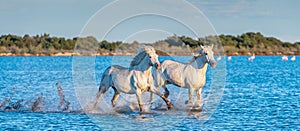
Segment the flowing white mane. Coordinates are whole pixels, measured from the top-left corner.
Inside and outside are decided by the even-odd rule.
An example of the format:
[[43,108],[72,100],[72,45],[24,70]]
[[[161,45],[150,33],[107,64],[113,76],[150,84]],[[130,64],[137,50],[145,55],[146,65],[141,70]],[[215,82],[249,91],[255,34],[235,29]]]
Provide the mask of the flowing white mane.
[[188,63],[189,64],[193,63],[197,58],[198,56],[199,58],[199,54],[201,54],[203,50],[202,47],[201,49],[194,53],[193,57],[192,58]]
[[154,52],[155,54],[155,49],[153,47],[149,46],[144,46],[140,48],[139,47],[137,55],[134,57],[130,64],[130,66],[135,66],[139,64],[147,54]]

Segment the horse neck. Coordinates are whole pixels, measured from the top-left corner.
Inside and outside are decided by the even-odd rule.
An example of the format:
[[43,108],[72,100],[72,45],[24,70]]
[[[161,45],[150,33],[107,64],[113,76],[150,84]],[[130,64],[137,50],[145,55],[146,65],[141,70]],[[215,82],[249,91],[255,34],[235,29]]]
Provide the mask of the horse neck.
[[152,76],[151,75],[152,66],[151,66],[147,64],[141,64],[142,62],[140,64],[133,67],[133,69],[137,70],[138,72],[139,70],[139,74],[140,73],[147,76],[146,78],[148,79]]
[[137,65],[136,65],[132,67],[136,70],[138,70],[142,72],[146,72],[150,70],[151,70],[152,65],[151,67],[149,64],[145,64],[146,62],[146,60],[144,59]]
[[206,56],[201,56],[201,58],[196,58],[201,60],[194,60],[191,64],[191,66],[195,69],[196,69],[197,72],[204,72],[204,74],[207,70],[208,65],[207,62],[203,62],[206,60],[204,60],[205,58],[204,57]]

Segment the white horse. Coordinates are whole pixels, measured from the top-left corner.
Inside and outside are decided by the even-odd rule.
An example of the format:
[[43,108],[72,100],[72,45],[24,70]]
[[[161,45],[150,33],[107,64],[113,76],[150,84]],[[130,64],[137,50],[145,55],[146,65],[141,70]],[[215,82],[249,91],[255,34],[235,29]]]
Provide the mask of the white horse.
[[[153,73],[154,81],[156,88],[163,87],[165,90],[165,97],[169,97],[169,92],[167,88],[166,89],[166,84],[171,84],[184,88],[188,88],[189,92],[189,100],[185,102],[187,103],[185,104],[193,104],[193,92],[196,91],[197,95],[197,100],[200,105],[201,94],[202,88],[205,85],[206,81],[206,73],[208,65],[208,64],[212,67],[214,68],[216,66],[216,62],[214,58],[214,54],[212,50],[213,46],[201,46],[201,49],[195,53],[192,59],[189,63],[186,64],[178,62],[171,60],[166,60],[161,63],[161,69],[156,71]],[[151,94],[150,98],[150,102],[153,102],[153,94]]]
[[169,109],[173,107],[173,106],[163,94],[162,94],[154,87],[152,74],[151,71],[153,65],[158,69],[160,68],[160,64],[158,60],[158,56],[156,53],[154,48],[150,46],[145,46],[140,49],[138,53],[133,59],[131,63],[129,69],[124,67],[116,65],[111,66],[106,69],[102,76],[100,85],[95,104],[93,105],[95,109],[98,104],[99,100],[103,97],[104,94],[111,86],[114,90],[114,95],[111,101],[113,108],[116,104],[116,102],[120,94],[120,92],[128,94],[136,94],[140,110],[140,113],[142,113],[142,100],[141,96],[143,92],[149,91],[156,94],[162,98],[166,103]]

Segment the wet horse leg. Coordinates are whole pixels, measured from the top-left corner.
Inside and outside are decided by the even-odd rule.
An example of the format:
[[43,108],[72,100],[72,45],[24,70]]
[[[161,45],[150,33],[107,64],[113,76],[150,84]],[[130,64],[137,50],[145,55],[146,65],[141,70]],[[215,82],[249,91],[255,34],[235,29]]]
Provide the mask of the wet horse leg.
[[163,85],[163,87],[165,91],[164,97],[165,96],[167,99],[169,95],[170,94],[168,89],[167,89],[166,85]]
[[154,101],[154,95],[151,91],[150,94],[150,98],[149,102],[151,105]]
[[202,88],[201,88],[197,90],[196,93],[197,98],[196,105],[196,106],[200,107],[201,105],[201,96]]
[[99,89],[98,94],[97,92],[97,96],[93,107],[95,109],[97,106],[100,100],[103,96],[105,92],[109,89],[109,85],[108,87],[100,86]]
[[143,109],[141,108],[143,108],[142,99],[141,97],[142,93],[140,89],[136,89],[136,94],[139,106],[140,110],[140,114],[142,114]]
[[115,107],[117,99],[118,99],[120,95],[120,91],[119,93],[116,88],[113,86],[111,87],[114,89],[114,93],[115,92],[113,97],[111,101],[112,102],[112,106]]
[[168,107],[168,109],[174,108],[173,107],[173,106],[169,100],[162,94],[154,87],[151,87],[150,90],[150,92],[154,93],[159,96],[164,100]]
[[189,100],[184,103],[186,104],[193,104],[193,97],[194,89],[190,87],[188,88],[189,90]]
[[[164,98],[168,98],[169,94],[170,94],[169,91],[165,85],[161,86],[164,88],[165,92],[164,96],[166,97]],[[153,102],[154,98],[154,95],[151,91],[150,96],[149,104],[150,103],[151,105],[154,101]]]

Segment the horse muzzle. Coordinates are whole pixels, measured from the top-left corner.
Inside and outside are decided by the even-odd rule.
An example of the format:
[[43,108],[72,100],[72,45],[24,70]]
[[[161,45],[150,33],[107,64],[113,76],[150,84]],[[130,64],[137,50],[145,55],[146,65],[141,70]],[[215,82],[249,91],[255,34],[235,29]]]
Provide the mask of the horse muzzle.
[[215,68],[217,64],[216,61],[210,61],[209,63],[212,68]]
[[160,69],[160,64],[158,63],[156,63],[155,66],[156,69]]

